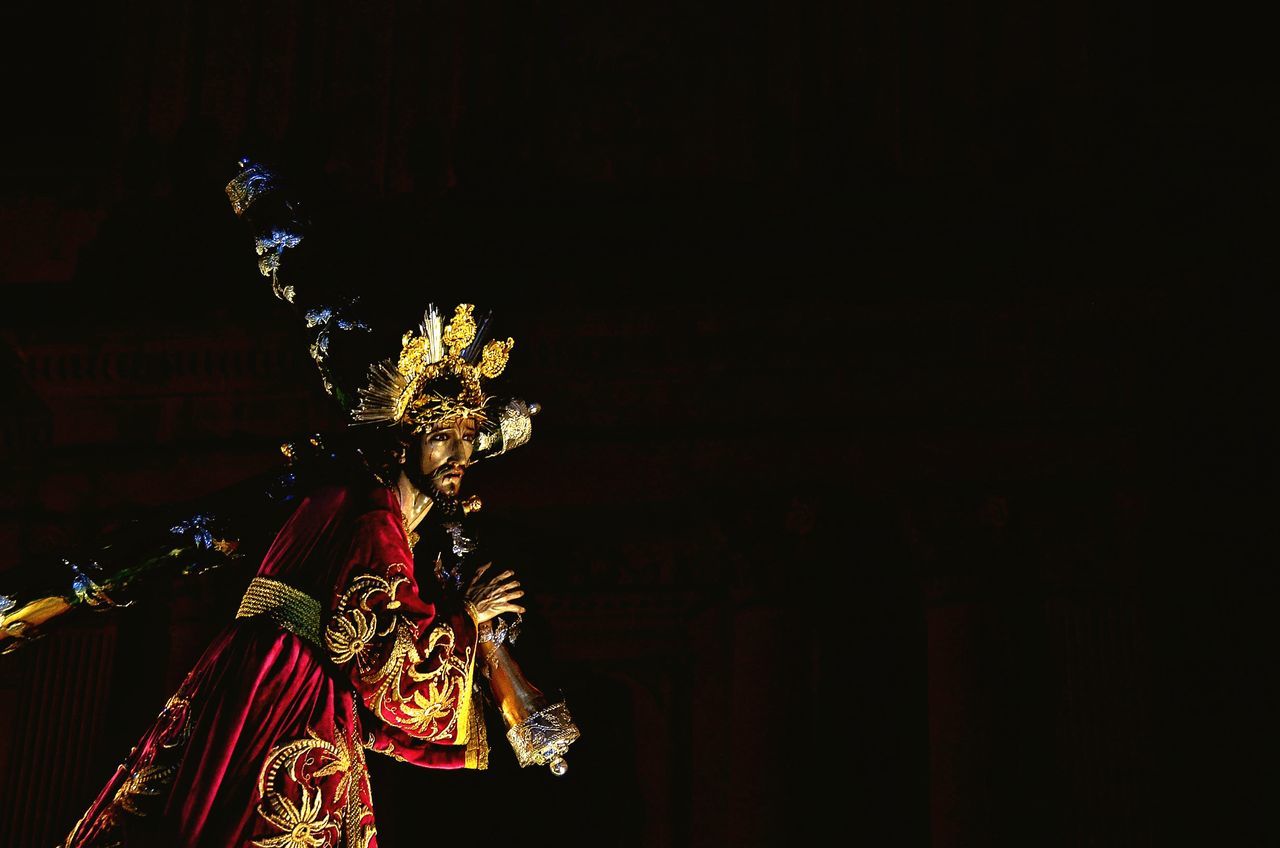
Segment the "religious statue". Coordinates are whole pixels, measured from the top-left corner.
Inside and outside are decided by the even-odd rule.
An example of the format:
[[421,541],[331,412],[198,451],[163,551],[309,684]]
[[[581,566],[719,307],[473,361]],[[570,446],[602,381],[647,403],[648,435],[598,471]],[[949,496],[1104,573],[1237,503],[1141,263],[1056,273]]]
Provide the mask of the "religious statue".
[[[460,495],[469,467],[527,443],[538,406],[490,391],[512,354],[513,339],[488,339],[489,319],[464,302],[444,313],[429,304],[389,357],[363,359],[343,338],[373,338],[373,321],[360,315],[358,294],[325,304],[309,300],[282,260],[305,239],[308,225],[267,168],[242,160],[242,170],[226,189],[235,211],[253,227],[260,266],[278,297],[297,308],[311,333],[310,350],[328,389],[350,416],[348,432],[287,444],[288,469],[253,499],[239,494],[241,514],[289,511],[246,588],[235,619],[219,634],[67,837],[67,848],[122,846],[261,846],[267,848],[377,845],[365,749],[428,768],[486,768],[489,751],[482,711],[488,699],[501,714],[520,765],[541,764],[563,774],[565,753],[579,733],[563,703],[551,703],[525,679],[507,648],[518,633],[524,591],[511,568],[470,561],[476,548],[466,521],[480,501]],[[116,607],[132,583],[157,572],[191,570],[237,550],[235,508],[218,516],[202,513],[169,529],[183,543],[127,566],[67,563],[73,584],[66,592],[36,592],[0,607],[0,644],[7,649],[37,635],[58,615],[79,606]],[[440,549],[419,547],[420,530],[448,540]]]

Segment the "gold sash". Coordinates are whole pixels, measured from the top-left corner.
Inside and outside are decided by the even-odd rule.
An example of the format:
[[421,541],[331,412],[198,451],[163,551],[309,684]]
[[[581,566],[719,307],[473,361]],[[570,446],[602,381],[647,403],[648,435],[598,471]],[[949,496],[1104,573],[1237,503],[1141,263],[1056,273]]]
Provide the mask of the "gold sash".
[[282,629],[298,636],[320,648],[324,647],[320,627],[322,608],[319,602],[307,594],[284,583],[267,578],[255,577],[247,588],[236,615],[237,619],[261,616],[269,619]]

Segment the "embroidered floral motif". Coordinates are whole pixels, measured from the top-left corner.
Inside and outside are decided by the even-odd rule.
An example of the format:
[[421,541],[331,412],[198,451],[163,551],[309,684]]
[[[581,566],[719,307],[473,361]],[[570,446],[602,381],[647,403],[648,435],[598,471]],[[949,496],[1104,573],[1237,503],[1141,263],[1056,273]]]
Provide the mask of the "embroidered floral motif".
[[401,604],[394,598],[400,585],[408,581],[406,577],[399,576],[388,579],[366,573],[354,579],[340,600],[338,607],[325,629],[325,643],[334,662],[340,666],[358,658],[358,668],[365,669],[370,661],[364,655],[375,639],[389,635],[397,620],[392,616],[385,630],[379,632],[377,619],[372,609],[380,595],[388,599],[382,609],[395,610]]
[[412,624],[389,612],[401,607],[395,593],[408,579],[400,575],[388,578],[366,573],[352,579],[325,631],[326,644],[335,663],[341,665],[353,662],[368,705],[378,717],[430,742],[457,736],[460,705],[470,690],[474,659],[469,646],[461,657],[455,652],[456,638],[452,627],[442,621],[431,629],[421,649]]
[[346,746],[324,740],[308,727],[306,737],[272,748],[263,764],[258,781],[258,813],[280,833],[252,843],[261,848],[325,848],[336,845],[341,835],[341,824],[329,814],[324,796],[324,778],[338,775],[338,783],[332,791],[336,798],[346,789],[346,778],[352,764]]
[[262,848],[369,848],[374,842],[376,835],[367,770],[362,750],[357,742],[359,725],[354,702],[351,709],[352,733],[357,735],[350,740],[339,728],[335,741],[330,742],[308,726],[305,737],[274,746],[263,762],[258,781],[259,813],[276,832],[252,843]]

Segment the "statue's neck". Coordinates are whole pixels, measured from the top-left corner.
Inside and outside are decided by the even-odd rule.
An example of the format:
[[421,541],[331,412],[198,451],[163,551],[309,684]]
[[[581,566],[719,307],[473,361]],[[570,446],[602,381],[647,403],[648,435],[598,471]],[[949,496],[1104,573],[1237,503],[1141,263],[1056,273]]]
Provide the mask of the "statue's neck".
[[402,520],[408,533],[417,527],[430,511],[434,503],[432,497],[418,488],[402,470],[396,484],[396,489],[399,499]]

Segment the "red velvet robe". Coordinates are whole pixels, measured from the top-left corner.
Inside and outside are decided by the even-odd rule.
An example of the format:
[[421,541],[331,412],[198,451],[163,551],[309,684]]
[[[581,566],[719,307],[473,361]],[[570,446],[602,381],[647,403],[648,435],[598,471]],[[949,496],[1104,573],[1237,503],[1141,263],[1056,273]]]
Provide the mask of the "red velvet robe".
[[218,636],[66,840],[66,846],[251,846],[301,848],[377,845],[373,811],[362,746],[432,768],[484,767],[483,724],[470,705],[477,628],[455,599],[446,599],[431,570],[416,576],[396,496],[391,490],[329,487],[306,498],[275,538],[257,574],[303,591],[321,603],[320,646],[265,617],[237,618]]

